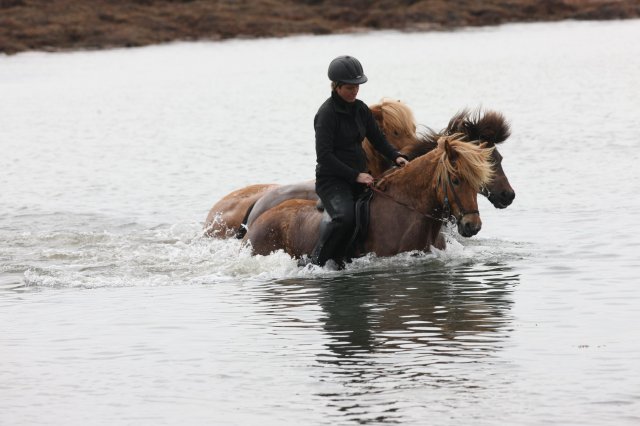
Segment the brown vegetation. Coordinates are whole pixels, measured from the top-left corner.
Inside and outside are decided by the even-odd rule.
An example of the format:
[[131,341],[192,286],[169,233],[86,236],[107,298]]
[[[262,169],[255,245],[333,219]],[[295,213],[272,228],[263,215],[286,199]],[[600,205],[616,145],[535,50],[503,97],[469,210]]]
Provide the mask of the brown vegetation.
[[180,40],[216,40],[237,37],[255,37],[284,36],[294,34],[323,34],[369,29],[425,30],[490,25],[513,22],[549,21],[568,19],[620,19],[640,17],[640,0],[350,0],[103,0],[0,0],[0,52],[13,53],[28,50],[94,49],[109,47],[138,46]]

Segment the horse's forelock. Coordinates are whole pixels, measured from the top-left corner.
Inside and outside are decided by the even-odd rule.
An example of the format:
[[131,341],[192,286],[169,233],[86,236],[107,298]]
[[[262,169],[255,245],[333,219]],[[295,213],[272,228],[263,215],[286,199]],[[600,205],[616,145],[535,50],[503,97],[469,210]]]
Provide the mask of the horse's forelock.
[[493,110],[483,111],[481,107],[474,110],[464,109],[458,112],[451,118],[447,127],[442,133],[449,135],[456,133],[460,133],[464,134],[464,140],[471,141],[479,140],[488,142],[492,145],[500,143],[506,140],[510,135],[510,126],[503,114]]
[[509,124],[503,114],[496,111],[486,111],[476,122],[480,139],[495,144],[502,143],[509,137],[511,132]]
[[469,121],[470,111],[467,107],[457,112],[450,120],[446,128],[440,134],[452,135],[456,133],[461,133],[466,134],[466,123]]
[[[436,179],[447,181],[450,175],[454,175],[468,182],[476,191],[490,182],[493,176],[493,170],[490,158],[493,148],[481,148],[475,145],[467,143],[462,140],[458,139],[459,135],[454,135],[446,137],[441,137],[438,141],[438,148],[437,148],[439,160],[435,170]],[[449,158],[444,147],[444,142],[448,142],[451,148],[457,155],[455,160]]]

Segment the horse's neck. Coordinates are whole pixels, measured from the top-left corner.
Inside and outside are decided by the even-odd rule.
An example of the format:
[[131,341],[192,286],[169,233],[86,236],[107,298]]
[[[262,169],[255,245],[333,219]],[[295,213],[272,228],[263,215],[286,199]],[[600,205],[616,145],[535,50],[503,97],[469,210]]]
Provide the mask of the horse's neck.
[[433,215],[438,208],[437,191],[434,181],[435,163],[432,158],[423,157],[420,161],[413,162],[403,168],[396,171],[393,176],[389,176],[386,188],[386,193],[400,204],[405,204],[425,215]]
[[390,255],[404,251],[419,250],[428,250],[430,246],[435,244],[443,222],[436,219],[435,204],[433,200],[436,196],[435,190],[428,184],[431,180],[417,174],[422,172],[421,168],[417,166],[416,171],[401,169],[395,173],[403,174],[402,179],[390,183],[382,195],[375,195],[371,207],[370,234],[365,247],[366,251],[372,251],[380,255]]
[[404,147],[400,150],[400,153],[407,156],[411,160],[422,156],[434,150],[437,146],[437,142],[433,140],[424,138],[424,139],[419,141],[414,144],[408,145]]

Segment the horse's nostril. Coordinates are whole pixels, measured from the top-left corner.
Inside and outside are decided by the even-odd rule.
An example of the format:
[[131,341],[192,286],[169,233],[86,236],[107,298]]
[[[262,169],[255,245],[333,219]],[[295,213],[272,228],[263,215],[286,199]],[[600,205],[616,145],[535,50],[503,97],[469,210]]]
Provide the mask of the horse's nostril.
[[464,230],[466,235],[474,235],[476,232],[477,234],[477,227],[475,224],[471,223],[466,223],[464,226]]
[[477,234],[480,229],[481,225],[478,223],[468,223],[466,227],[467,234],[472,235],[473,235]]

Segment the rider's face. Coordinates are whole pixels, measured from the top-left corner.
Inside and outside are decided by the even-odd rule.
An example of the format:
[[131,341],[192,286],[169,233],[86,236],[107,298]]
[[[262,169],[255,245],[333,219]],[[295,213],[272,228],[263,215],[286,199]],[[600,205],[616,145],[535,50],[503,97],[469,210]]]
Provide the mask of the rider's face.
[[345,84],[340,86],[335,89],[337,93],[341,98],[347,102],[351,103],[355,101],[359,90],[359,85],[355,84]]

